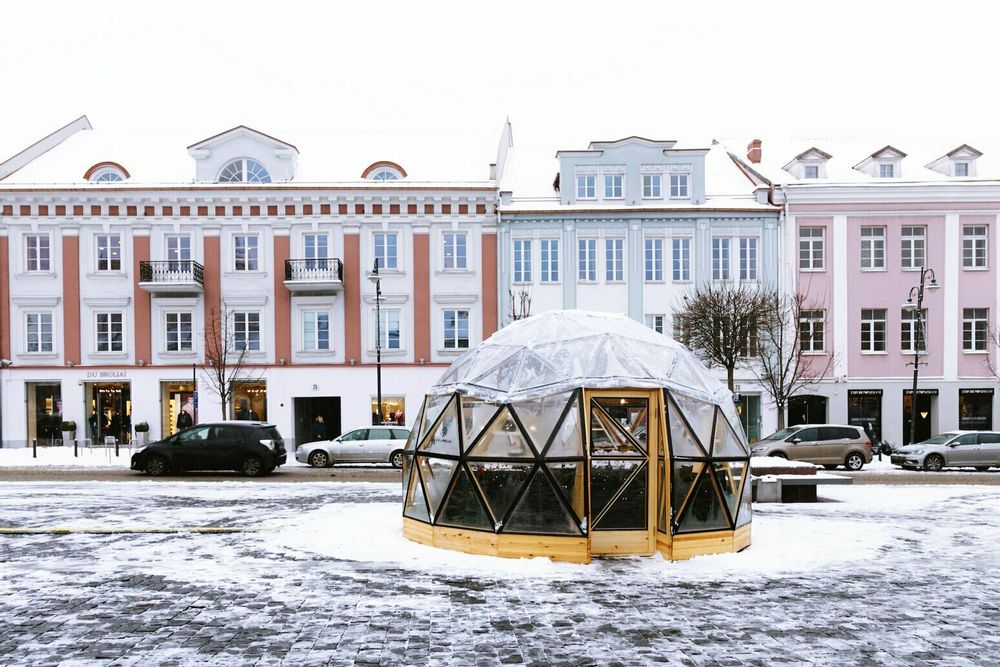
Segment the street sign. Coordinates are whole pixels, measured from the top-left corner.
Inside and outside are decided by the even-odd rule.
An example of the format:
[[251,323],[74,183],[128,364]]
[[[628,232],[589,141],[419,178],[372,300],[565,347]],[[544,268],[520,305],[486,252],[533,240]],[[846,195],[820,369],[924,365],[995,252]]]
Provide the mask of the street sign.
[[199,404],[198,393],[196,390],[194,393],[193,391],[193,405],[195,409],[197,409]]

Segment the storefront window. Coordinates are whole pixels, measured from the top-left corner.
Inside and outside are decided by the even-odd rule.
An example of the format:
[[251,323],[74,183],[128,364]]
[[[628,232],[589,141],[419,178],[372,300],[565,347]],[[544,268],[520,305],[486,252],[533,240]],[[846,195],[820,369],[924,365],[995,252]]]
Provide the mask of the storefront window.
[[879,389],[864,389],[860,390],[848,390],[848,424],[857,426],[871,432],[878,440],[882,440],[882,397],[883,391]]
[[28,382],[26,386],[27,416],[28,430],[28,445],[34,440],[50,442],[61,439],[62,404],[61,393],[61,385],[57,383],[34,383]]
[[194,406],[194,396],[195,386],[189,382],[162,382],[161,387],[162,394],[161,399],[162,412],[161,417],[162,433],[166,436],[188,428],[196,423],[196,414]]
[[127,444],[131,441],[132,411],[130,384],[126,383],[85,383],[85,389],[87,422],[86,433],[91,442],[98,444],[106,443],[106,438],[113,437],[119,444]]
[[370,401],[372,417],[372,425],[387,424],[405,425],[405,396],[390,396],[382,395],[382,402],[381,417],[377,405],[377,397],[373,396]]
[[267,395],[266,382],[245,382],[236,385],[233,392],[232,405],[233,418],[238,420],[257,421],[267,421]]
[[990,388],[973,388],[969,389],[959,389],[959,430],[993,430],[993,400],[994,390]]

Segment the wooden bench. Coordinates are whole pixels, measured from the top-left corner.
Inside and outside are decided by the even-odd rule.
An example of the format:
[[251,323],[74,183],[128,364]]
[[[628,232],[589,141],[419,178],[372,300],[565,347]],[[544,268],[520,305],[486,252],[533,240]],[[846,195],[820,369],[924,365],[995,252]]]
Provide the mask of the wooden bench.
[[[780,474],[776,475],[753,476],[751,482],[753,491],[752,498],[753,502],[817,502],[817,485],[849,485],[853,483],[853,479],[849,477],[825,474]],[[762,498],[758,499],[758,484],[762,485],[776,483],[776,489],[769,489],[770,493],[760,493]]]

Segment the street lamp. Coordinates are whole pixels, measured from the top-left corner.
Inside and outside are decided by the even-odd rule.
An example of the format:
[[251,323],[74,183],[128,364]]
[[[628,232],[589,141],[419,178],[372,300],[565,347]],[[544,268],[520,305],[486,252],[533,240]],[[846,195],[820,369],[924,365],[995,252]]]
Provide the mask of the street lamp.
[[[924,324],[922,310],[925,288],[933,291],[939,287],[934,271],[929,268],[921,267],[919,285],[911,287],[906,301],[903,305],[903,309],[909,311],[916,310],[916,325],[914,333],[913,348],[914,361],[906,363],[913,366],[913,381],[911,397],[911,412],[910,437],[909,444],[913,444],[915,439],[917,408],[917,395],[919,367],[927,363],[920,360],[921,348],[921,341],[925,341]],[[929,283],[926,282],[929,277]]]
[[376,304],[376,346],[377,397],[376,412],[378,416],[377,425],[382,424],[382,392],[381,369],[381,328],[380,305],[382,298],[380,286],[379,263],[378,258],[375,258],[373,272],[367,277],[374,283],[376,290],[375,302]]

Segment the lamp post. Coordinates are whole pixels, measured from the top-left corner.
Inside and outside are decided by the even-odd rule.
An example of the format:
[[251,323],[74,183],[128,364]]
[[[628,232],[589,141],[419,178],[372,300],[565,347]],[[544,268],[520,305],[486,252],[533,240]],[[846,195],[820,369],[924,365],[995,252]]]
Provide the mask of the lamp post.
[[369,275],[369,279],[374,283],[376,291],[375,301],[376,305],[376,342],[375,346],[376,352],[377,394],[376,413],[378,416],[376,425],[380,425],[382,421],[382,391],[381,368],[381,328],[380,303],[382,298],[380,286],[379,263],[378,258],[375,258],[373,272]]
[[921,351],[921,342],[925,341],[923,316],[922,310],[925,288],[933,291],[939,287],[934,271],[929,268],[921,267],[919,285],[911,287],[906,301],[903,305],[903,310],[916,311],[916,323],[913,344],[913,361],[906,364],[913,367],[913,380],[911,398],[911,410],[910,439],[908,444],[913,444],[915,440],[917,409],[917,397],[919,366],[927,363],[920,360]]

